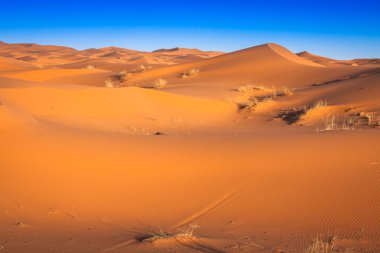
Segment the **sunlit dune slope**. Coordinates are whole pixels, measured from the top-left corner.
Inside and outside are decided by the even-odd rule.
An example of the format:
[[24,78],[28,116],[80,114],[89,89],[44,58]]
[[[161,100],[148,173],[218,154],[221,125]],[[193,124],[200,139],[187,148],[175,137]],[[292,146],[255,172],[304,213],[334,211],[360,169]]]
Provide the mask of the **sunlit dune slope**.
[[[230,87],[237,87],[247,84],[251,84],[282,87],[280,86],[298,87],[339,78],[343,76],[363,71],[363,68],[359,68],[351,66],[344,66],[326,67],[308,60],[302,58],[292,53],[286,49],[276,44],[267,44],[250,48],[187,64],[183,64],[167,67],[152,70],[142,75],[136,75],[131,81],[140,84],[148,83],[157,78],[167,78],[173,85],[190,83],[193,85],[216,85]],[[194,68],[200,70],[200,74],[194,78],[188,79],[181,79],[179,75]]]

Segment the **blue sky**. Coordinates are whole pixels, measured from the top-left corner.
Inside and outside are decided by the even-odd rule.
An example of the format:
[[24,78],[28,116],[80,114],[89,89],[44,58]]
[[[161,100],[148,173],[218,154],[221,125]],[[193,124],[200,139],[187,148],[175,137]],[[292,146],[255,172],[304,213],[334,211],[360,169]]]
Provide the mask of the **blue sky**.
[[134,49],[149,51],[164,47],[168,48],[177,46],[195,48],[206,50],[232,51],[268,42],[278,43],[295,52],[306,50],[321,55],[342,59],[365,57],[380,57],[380,0],[280,0],[244,1],[240,0],[226,1],[201,0],[181,1],[126,1],[95,1],[28,1],[18,0],[1,3],[0,14],[0,40],[11,43],[22,42],[34,42],[44,44],[66,45],[80,49],[114,45]]

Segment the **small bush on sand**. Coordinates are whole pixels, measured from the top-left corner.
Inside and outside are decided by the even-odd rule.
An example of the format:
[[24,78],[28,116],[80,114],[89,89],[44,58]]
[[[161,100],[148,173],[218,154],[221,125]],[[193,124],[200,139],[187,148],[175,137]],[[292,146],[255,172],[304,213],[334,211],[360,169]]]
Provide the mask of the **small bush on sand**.
[[377,125],[377,116],[373,113],[365,113],[365,117],[366,117],[368,121],[368,125]]
[[342,123],[342,129],[345,130],[354,130],[355,126],[355,119],[352,115],[351,117],[345,118],[343,118]]
[[294,94],[294,90],[290,88],[286,87],[283,87],[279,90],[278,90],[274,87],[269,87],[253,85],[243,85],[235,90],[243,94],[253,94],[270,95],[274,97],[281,96],[291,96]]
[[147,69],[147,66],[143,65],[140,65],[136,67],[136,71],[139,72],[143,72],[147,71],[148,67]]
[[[279,118],[280,117],[289,124],[293,124],[297,122],[309,112],[310,112],[319,108],[322,108],[327,106],[327,102],[322,100],[319,100],[315,102],[302,107],[294,108],[291,110],[285,111],[279,114]],[[326,128],[330,128],[332,125],[332,121],[336,122],[335,121],[335,116],[333,120],[331,117],[325,120],[325,122]]]
[[257,107],[258,106],[263,103],[268,102],[272,100],[272,97],[270,96],[266,96],[262,97],[251,97],[246,101],[242,103],[238,104],[239,111],[243,111],[248,112],[254,111]]
[[325,118],[325,128],[322,130],[328,131],[337,129],[337,125],[335,116],[334,115],[330,115]]
[[180,74],[181,78],[187,78],[189,77],[198,75],[200,71],[199,69],[191,69],[187,72],[183,73]]
[[127,81],[128,77],[130,77],[130,74],[125,71],[121,71],[118,76],[118,78],[120,82],[124,82]]
[[317,239],[310,245],[306,251],[306,253],[326,253],[335,252],[335,249],[334,249],[336,237],[332,237],[325,240],[323,240],[319,238],[315,238]]
[[269,89],[263,86],[252,85],[248,84],[249,85],[245,85],[238,88],[235,90],[241,93],[248,93],[256,91],[263,91]]
[[139,65],[130,71],[128,72],[135,73],[142,73],[146,72],[151,69],[152,69],[152,66],[146,65],[140,64],[142,65]]
[[294,94],[294,90],[292,89],[287,87],[283,87],[278,95],[285,96],[292,96]]
[[167,83],[168,82],[164,79],[158,78],[160,79],[155,80],[153,86],[154,88],[158,88],[158,89],[166,87]]
[[310,112],[310,111],[319,109],[327,106],[327,102],[324,100],[319,100],[311,104],[304,106],[304,111],[305,113]]
[[111,79],[109,78],[105,80],[105,87],[108,88],[118,88],[119,86],[119,84]]

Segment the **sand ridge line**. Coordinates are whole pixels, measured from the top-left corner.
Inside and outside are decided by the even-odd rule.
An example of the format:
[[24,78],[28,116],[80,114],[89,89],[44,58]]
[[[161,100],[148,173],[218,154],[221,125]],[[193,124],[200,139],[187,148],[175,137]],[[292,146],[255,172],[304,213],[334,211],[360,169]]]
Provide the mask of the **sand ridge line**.
[[327,81],[320,83],[315,83],[310,86],[320,86],[344,81],[349,80],[360,78],[373,75],[380,74],[380,69],[375,69],[373,70],[367,71],[362,73],[350,75],[351,76],[347,76],[332,80]]
[[[196,212],[179,222],[169,228],[169,230],[174,230],[179,228],[190,223],[199,218],[203,217],[211,212],[216,210],[229,203],[230,203],[239,197],[243,192],[247,190],[252,183],[257,180],[265,180],[268,172],[259,176],[255,180],[249,179],[239,185],[221,196],[214,201],[197,212]],[[123,247],[127,246],[136,242],[135,238],[130,240],[126,241],[106,249],[99,253],[105,253],[110,252]],[[202,251],[207,252],[223,253],[223,251]],[[201,249],[197,249],[201,251]]]
[[110,252],[123,247],[126,246],[130,245],[131,244],[136,242],[135,238],[130,240],[126,241],[116,245],[110,247],[99,252],[101,253],[105,253]]
[[224,194],[220,197],[203,208],[197,212],[194,213],[189,216],[171,227],[169,228],[172,230],[188,224],[197,219],[204,216],[213,211],[216,210],[226,204],[231,202],[239,196],[242,192],[248,185],[248,183],[245,183]]
[[[206,215],[212,211],[217,209],[221,207],[225,204],[230,202],[237,198],[241,193],[248,185],[248,183],[244,183],[244,184],[224,194],[215,201],[203,208],[199,211],[193,214],[181,221],[169,228],[169,230],[176,229],[189,223],[201,217]],[[223,253],[223,251],[217,250],[209,246],[197,243],[197,246],[192,246],[191,248],[205,252]],[[100,252],[103,253],[110,252],[115,250],[129,245],[137,241],[134,239],[129,240],[113,246]],[[200,247],[208,250],[207,251],[195,248]],[[187,247],[191,247],[184,245],[183,242],[179,243]],[[212,251],[209,250],[212,249]]]

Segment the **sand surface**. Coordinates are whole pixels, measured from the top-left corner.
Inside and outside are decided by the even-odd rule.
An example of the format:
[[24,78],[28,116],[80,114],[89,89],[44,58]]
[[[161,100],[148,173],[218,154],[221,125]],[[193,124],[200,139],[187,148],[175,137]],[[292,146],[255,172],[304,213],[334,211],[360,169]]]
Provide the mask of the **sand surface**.
[[[380,64],[376,59],[336,60],[304,52],[295,54],[280,45],[266,44],[230,53],[210,52],[180,48],[143,52],[113,47],[80,51],[66,47],[31,44],[2,44],[0,51],[0,252],[64,252],[69,253],[120,252],[323,252],[314,250],[325,246],[328,252],[380,252]],[[113,88],[105,87],[111,81]]]

